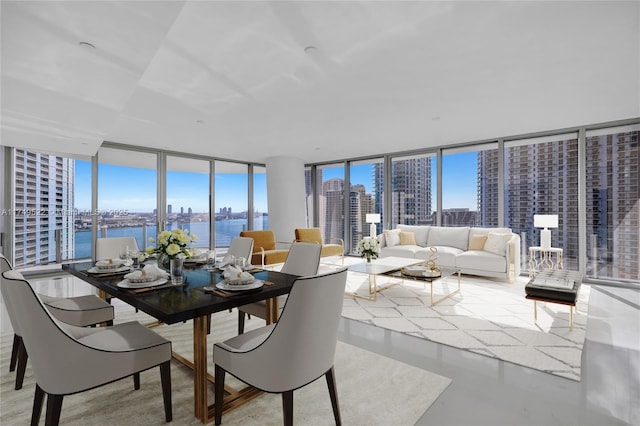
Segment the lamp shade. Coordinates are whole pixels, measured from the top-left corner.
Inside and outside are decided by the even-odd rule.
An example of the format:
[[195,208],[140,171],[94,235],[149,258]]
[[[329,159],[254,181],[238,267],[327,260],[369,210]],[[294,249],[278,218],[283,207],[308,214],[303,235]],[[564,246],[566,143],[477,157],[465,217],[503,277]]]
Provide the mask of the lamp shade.
[[380,223],[381,219],[381,215],[379,214],[366,214],[366,223]]
[[558,228],[558,215],[534,215],[534,227],[541,228]]

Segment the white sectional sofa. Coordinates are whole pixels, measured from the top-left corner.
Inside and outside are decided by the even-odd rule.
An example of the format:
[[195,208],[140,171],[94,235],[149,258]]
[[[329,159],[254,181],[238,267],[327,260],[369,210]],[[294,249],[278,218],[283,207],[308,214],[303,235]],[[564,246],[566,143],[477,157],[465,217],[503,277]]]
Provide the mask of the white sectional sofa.
[[429,260],[432,253],[430,247],[434,247],[438,250],[436,264],[441,267],[450,267],[459,268],[463,274],[503,278],[512,281],[520,274],[520,237],[507,228],[449,227],[404,225],[399,224],[393,230],[387,231],[377,236],[381,246],[380,257],[404,257]]

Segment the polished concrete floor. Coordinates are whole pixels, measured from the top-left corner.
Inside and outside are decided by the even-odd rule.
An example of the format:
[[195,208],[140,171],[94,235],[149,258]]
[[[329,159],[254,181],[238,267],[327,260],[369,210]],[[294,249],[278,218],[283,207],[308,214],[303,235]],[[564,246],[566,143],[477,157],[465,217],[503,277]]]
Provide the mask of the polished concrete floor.
[[[427,370],[452,379],[452,383],[418,421],[419,425],[640,425],[640,291],[608,286],[592,286],[586,340],[582,356],[582,379],[577,382],[473,353],[349,320],[343,319],[340,325],[340,340]],[[80,281],[66,277],[32,281],[36,291],[56,296],[74,296],[92,293],[93,289]],[[0,315],[0,328],[4,331],[11,330],[3,303]],[[380,380],[384,380],[384,372],[375,371]]]
[[582,355],[581,381],[577,382],[473,353],[352,321],[343,321],[341,328],[341,340],[450,378],[452,383],[431,407],[423,415],[417,425],[640,425],[640,291],[607,286],[592,286],[585,346]]

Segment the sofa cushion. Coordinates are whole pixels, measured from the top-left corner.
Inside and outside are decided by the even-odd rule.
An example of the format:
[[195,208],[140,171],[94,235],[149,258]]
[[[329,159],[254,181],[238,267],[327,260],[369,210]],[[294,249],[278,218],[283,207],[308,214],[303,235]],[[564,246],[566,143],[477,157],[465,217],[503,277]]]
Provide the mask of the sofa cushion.
[[415,235],[415,233],[411,232],[400,232],[399,237],[400,235],[400,245],[417,245]]
[[483,250],[487,239],[487,235],[473,235],[471,236],[470,237],[469,246],[469,250]]
[[469,242],[469,227],[434,227],[436,226],[430,228],[428,236],[428,246],[445,246],[454,247],[463,250],[467,250]]
[[396,229],[392,230],[385,230],[383,233],[385,237],[386,245],[386,246],[391,247],[395,246],[400,244],[400,229]]
[[390,247],[386,246],[381,249],[379,257],[381,258],[388,257],[397,257],[412,258],[416,257],[416,252],[423,249],[422,247],[415,245],[397,245]]
[[456,266],[464,271],[466,270],[485,271],[500,273],[506,273],[507,263],[505,257],[492,253],[484,251],[471,250],[460,254],[456,258]]
[[423,247],[427,245],[427,240],[428,234],[430,227],[429,225],[419,226],[421,225],[409,225],[399,224],[395,227],[402,232],[412,232],[415,234],[416,244]]
[[[460,255],[464,251],[457,248],[445,246],[430,246],[422,248],[416,252],[414,257],[425,260],[434,260],[437,266],[444,267],[456,267],[456,256]],[[437,248],[436,259],[431,258],[432,253],[430,249],[432,247]]]
[[[470,244],[474,236],[487,236],[491,232],[495,232],[507,234],[512,234],[512,230],[509,228],[499,228],[477,227],[471,227],[469,234],[469,240]],[[483,250],[484,248],[479,249]],[[469,249],[471,250],[471,246]]]
[[492,231],[487,234],[487,239],[484,246],[484,251],[496,254],[502,256],[506,256],[506,248],[507,242],[511,239],[512,235],[511,233],[507,233],[497,232]]

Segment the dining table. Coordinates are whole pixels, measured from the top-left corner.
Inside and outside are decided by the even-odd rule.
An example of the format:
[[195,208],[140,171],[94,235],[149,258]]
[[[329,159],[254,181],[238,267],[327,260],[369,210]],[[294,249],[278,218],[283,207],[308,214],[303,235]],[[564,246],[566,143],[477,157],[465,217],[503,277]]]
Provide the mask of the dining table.
[[[128,271],[106,272],[96,271],[92,261],[62,264],[63,270],[97,288],[102,296],[110,297],[119,299],[165,324],[173,324],[193,320],[193,360],[191,361],[174,352],[173,358],[193,369],[194,375],[194,416],[206,424],[214,420],[214,404],[209,405],[207,392],[208,382],[212,382],[216,379],[208,372],[207,343],[211,314],[259,301],[266,301],[267,309],[267,325],[277,320],[278,311],[277,300],[280,295],[288,294],[297,276],[276,271],[257,268],[247,271],[264,284],[258,288],[245,291],[218,291],[217,284],[223,281],[223,270],[205,265],[185,269],[182,283],[174,285],[169,281],[165,284],[152,287],[121,288],[124,275]],[[254,398],[261,393],[257,390],[248,386],[239,390],[228,389],[223,408],[223,412],[233,409]]]

